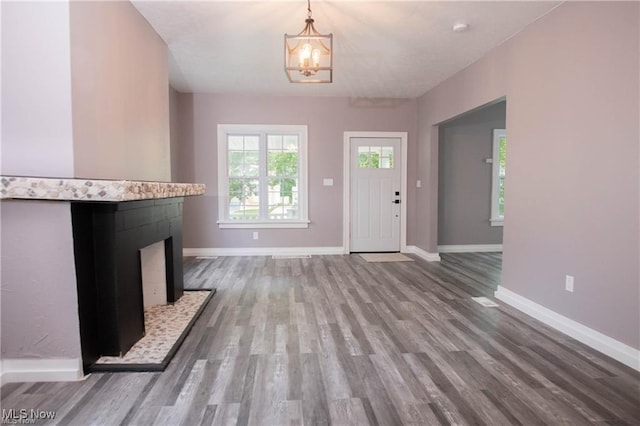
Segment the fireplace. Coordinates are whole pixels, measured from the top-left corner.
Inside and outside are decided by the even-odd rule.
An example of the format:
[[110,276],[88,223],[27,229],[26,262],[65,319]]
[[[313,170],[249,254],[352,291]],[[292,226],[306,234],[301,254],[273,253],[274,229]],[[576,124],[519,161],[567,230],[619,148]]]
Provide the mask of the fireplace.
[[[79,307],[82,354],[85,371],[101,356],[122,356],[145,334],[144,321],[145,292],[143,285],[143,275],[156,283],[164,277],[164,289],[154,289],[149,292],[163,299],[163,303],[173,303],[183,295],[182,242],[182,213],[183,197],[165,199],[107,203],[71,202]],[[164,267],[164,271],[143,271],[143,260],[149,257],[156,259],[151,262]]]
[[182,246],[182,209],[184,197],[203,195],[206,190],[205,184],[120,180],[11,176],[0,176],[0,199],[49,200],[70,204],[71,211],[81,346],[84,372],[90,371],[93,364],[102,355],[119,356],[125,353],[145,334],[144,321],[143,261],[140,252],[152,244],[156,249],[155,258],[162,257],[159,268],[164,268],[164,278],[151,278],[165,285],[164,291],[153,290],[168,304],[179,300],[183,293]]

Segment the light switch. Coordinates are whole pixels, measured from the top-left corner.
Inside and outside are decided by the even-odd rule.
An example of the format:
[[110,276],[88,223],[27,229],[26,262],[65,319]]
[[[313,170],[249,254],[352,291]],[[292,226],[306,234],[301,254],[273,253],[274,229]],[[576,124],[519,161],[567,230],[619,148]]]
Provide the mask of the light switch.
[[323,185],[326,186],[333,186],[334,183],[332,178],[324,178],[323,181]]
[[417,188],[421,188],[421,180],[417,180],[416,182],[416,186]]

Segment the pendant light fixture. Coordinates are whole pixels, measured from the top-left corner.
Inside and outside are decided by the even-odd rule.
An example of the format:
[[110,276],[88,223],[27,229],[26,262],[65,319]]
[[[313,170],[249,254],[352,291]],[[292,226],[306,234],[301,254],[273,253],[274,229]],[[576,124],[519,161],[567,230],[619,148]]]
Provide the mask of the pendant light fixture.
[[298,35],[289,35],[285,34],[285,71],[291,83],[332,83],[332,34],[321,34],[315,29],[310,6],[310,0],[308,0],[307,16],[303,30]]

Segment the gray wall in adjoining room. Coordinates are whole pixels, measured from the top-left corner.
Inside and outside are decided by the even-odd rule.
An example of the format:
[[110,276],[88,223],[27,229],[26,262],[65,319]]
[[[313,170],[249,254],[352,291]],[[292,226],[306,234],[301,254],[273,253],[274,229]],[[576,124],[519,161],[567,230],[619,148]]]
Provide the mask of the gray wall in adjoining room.
[[438,225],[438,245],[502,244],[502,226],[491,226],[489,220],[491,211],[491,187],[492,165],[483,161],[492,156],[493,129],[505,128],[506,110],[506,102],[502,101],[467,114],[440,126],[439,134]]

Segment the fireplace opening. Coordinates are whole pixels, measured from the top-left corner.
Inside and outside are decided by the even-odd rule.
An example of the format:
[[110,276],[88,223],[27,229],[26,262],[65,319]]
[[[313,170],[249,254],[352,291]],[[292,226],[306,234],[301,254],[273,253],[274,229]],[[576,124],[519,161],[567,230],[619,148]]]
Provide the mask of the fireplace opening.
[[160,241],[140,249],[139,252],[141,268],[143,299],[143,304],[144,308],[167,304],[167,283],[166,264],[165,241]]

